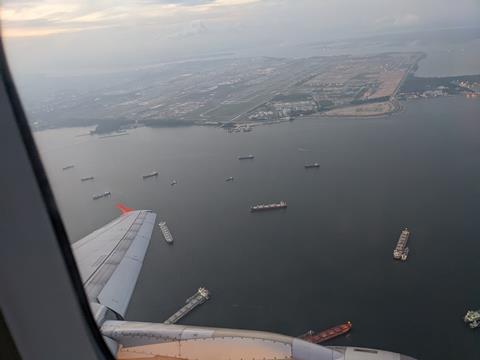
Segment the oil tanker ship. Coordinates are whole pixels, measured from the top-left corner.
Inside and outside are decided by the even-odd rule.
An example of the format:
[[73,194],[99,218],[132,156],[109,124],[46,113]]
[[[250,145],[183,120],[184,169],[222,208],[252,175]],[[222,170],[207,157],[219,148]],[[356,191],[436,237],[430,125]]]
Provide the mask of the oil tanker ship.
[[315,333],[311,330],[305,334],[304,334],[299,337],[303,340],[317,344],[321,343],[346,333],[350,331],[352,327],[352,324],[349,320],[348,322],[325,330],[317,333]]
[[250,210],[252,211],[250,212],[255,212],[271,210],[282,209],[287,208],[287,203],[284,201],[282,201],[278,203],[266,204],[260,204],[252,206]]

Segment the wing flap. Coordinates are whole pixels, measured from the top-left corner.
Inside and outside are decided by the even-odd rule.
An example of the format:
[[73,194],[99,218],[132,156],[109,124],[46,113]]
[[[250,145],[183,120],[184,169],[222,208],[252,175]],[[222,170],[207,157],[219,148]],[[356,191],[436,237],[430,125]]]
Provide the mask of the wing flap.
[[139,275],[148,246],[155,221],[155,214],[149,213],[146,217],[134,240],[123,258],[114,271],[110,278],[97,297],[100,304],[105,305],[119,314],[124,316]]
[[110,308],[123,316],[124,315],[137,281],[155,224],[156,214],[150,211],[142,210],[125,212],[118,218],[72,245],[73,249],[87,295],[91,302],[97,302]]

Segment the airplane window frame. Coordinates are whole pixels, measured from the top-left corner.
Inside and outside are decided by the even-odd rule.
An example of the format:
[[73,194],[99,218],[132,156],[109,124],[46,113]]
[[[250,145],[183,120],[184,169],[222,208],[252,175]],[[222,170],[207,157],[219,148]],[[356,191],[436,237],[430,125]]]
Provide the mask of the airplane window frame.
[[[45,211],[50,221],[61,256],[63,260],[64,267],[71,284],[83,318],[93,340],[96,346],[94,350],[99,359],[114,360],[115,358],[105,342],[95,321],[86,295],[72,250],[70,242],[51,188],[29,124],[8,65],[3,39],[0,32],[0,80],[4,89],[0,90],[0,97],[5,97],[4,102],[8,104],[12,113],[13,120],[20,136],[19,136],[27,155],[29,164],[34,174],[37,185],[40,192]],[[12,333],[14,343],[18,346]],[[11,119],[1,119],[8,122]],[[15,136],[13,133],[8,136]],[[55,357],[55,354],[48,355]]]

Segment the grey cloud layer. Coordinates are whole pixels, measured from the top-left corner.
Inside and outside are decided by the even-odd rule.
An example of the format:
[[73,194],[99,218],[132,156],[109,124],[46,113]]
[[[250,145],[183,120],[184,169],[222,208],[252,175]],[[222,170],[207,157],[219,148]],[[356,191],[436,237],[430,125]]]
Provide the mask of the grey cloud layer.
[[[47,67],[58,68],[58,64],[73,68],[110,64],[121,60],[141,63],[168,60],[219,51],[234,51],[238,49],[326,40],[365,34],[445,27],[477,26],[480,22],[480,3],[476,0],[401,0],[262,0],[250,2],[233,1],[231,6],[227,0],[138,0],[134,3],[127,1],[99,0],[94,2],[87,2],[71,13],[64,15],[65,21],[60,20],[63,14],[56,14],[55,19],[43,18],[10,22],[5,24],[31,28],[54,27],[73,28],[75,32],[53,35],[47,37],[10,39],[7,43],[10,51],[17,59],[19,66],[32,71]],[[163,9],[162,5],[180,5],[173,8]],[[77,19],[85,16],[92,20]]]

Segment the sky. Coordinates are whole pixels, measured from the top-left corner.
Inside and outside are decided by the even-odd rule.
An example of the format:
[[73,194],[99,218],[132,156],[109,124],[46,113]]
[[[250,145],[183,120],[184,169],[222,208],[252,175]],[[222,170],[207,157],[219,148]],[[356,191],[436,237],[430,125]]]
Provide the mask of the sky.
[[478,26],[480,17],[480,0],[254,0],[70,0],[66,1],[50,0],[6,0],[1,7],[2,33],[12,67],[24,73],[46,73],[53,71],[77,72],[83,69],[138,65],[232,51],[239,49],[260,49],[264,46],[279,46],[297,43],[305,43],[389,32],[398,32],[437,28]]

